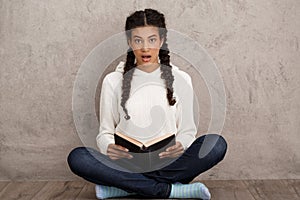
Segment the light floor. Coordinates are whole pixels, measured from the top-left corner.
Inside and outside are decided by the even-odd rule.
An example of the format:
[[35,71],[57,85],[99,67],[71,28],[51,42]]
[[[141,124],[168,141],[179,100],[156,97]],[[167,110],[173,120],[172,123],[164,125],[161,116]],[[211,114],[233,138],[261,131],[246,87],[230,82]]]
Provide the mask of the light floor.
[[[212,200],[300,200],[300,180],[242,180],[244,181],[234,180],[230,181],[226,180],[204,180],[203,183],[207,185],[212,195]],[[56,199],[66,199],[79,200],[96,199],[94,188],[94,184],[88,182],[84,181],[26,181],[22,182],[0,181],[0,199],[3,200],[18,199],[22,200],[33,199],[37,200]],[[114,198],[117,199],[134,199],[132,198]]]

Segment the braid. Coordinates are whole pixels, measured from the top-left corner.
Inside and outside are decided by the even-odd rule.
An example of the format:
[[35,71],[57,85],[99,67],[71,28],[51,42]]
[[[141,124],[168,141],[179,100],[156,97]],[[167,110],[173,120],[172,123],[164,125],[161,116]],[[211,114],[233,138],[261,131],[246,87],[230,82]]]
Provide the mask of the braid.
[[173,87],[174,77],[172,73],[172,67],[170,64],[170,59],[168,46],[166,42],[166,36],[162,47],[159,52],[159,56],[161,65],[161,72],[162,70],[161,78],[165,79],[166,86],[167,92],[167,98],[169,102],[169,105],[173,106],[176,102],[176,100],[177,99],[173,98]]
[[[159,28],[159,34],[161,39],[164,39],[164,43],[162,47],[161,47],[159,51],[159,55],[161,66],[161,78],[165,80],[167,93],[167,98],[169,102],[169,105],[173,106],[177,102],[173,96],[173,87],[174,77],[172,73],[172,67],[170,64],[170,59],[168,46],[166,42],[167,38],[166,37],[166,33],[167,33],[164,15],[155,10],[151,9],[146,9],[143,11],[137,11],[132,14],[128,17],[127,16],[125,27],[127,39],[131,39],[131,30],[138,27],[148,26],[146,25],[154,26]],[[125,65],[123,74],[122,87],[122,92],[121,105],[125,114],[125,119],[129,121],[130,117],[128,114],[128,111],[125,106],[126,103],[129,98],[130,93],[132,76],[136,66],[135,61],[135,57],[133,52],[130,47],[127,52],[127,57]]]
[[131,48],[129,48],[127,52],[127,57],[126,62],[124,68],[122,84],[122,92],[121,105],[126,115],[125,114],[125,119],[128,120],[130,119],[130,116],[128,115],[128,111],[125,106],[126,103],[129,98],[131,86],[131,82],[134,70],[135,70],[135,63],[134,65],[135,58],[134,54]]

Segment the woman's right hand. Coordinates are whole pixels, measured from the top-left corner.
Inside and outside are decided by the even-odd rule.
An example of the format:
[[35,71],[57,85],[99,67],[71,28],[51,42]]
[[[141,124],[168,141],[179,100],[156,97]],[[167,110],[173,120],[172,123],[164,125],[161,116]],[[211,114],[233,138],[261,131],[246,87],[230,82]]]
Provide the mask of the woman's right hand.
[[110,159],[115,160],[122,158],[126,158],[130,159],[133,158],[132,155],[131,156],[128,152],[128,148],[127,150],[126,148],[119,145],[113,144],[109,144],[107,150],[107,155]]

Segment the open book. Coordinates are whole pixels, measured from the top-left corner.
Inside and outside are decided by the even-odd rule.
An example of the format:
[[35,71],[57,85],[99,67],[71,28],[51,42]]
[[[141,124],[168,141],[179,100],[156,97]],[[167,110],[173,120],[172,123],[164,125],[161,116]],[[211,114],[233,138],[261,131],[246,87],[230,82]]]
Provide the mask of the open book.
[[131,154],[134,158],[130,160],[138,165],[139,165],[144,168],[148,168],[158,164],[162,161],[166,160],[165,158],[161,159],[159,158],[158,154],[164,151],[169,147],[175,145],[175,134],[173,133],[169,133],[159,137],[153,139],[144,143],[141,142],[129,136],[119,132],[116,132],[114,135],[115,143],[128,149]]
[[120,145],[126,148],[131,152],[138,153],[150,152],[155,151],[162,149],[162,151],[167,149],[166,148],[172,145],[175,145],[175,134],[169,133],[146,142],[147,143],[143,143],[127,135],[123,134],[119,132],[114,133],[115,144],[116,144]]

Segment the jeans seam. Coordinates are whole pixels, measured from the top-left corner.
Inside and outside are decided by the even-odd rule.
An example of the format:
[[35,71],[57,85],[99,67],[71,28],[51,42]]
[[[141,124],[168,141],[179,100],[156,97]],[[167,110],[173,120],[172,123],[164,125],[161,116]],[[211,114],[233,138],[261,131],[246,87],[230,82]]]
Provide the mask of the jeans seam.
[[171,183],[167,183],[167,187],[166,194],[165,198],[169,198],[171,191]]

